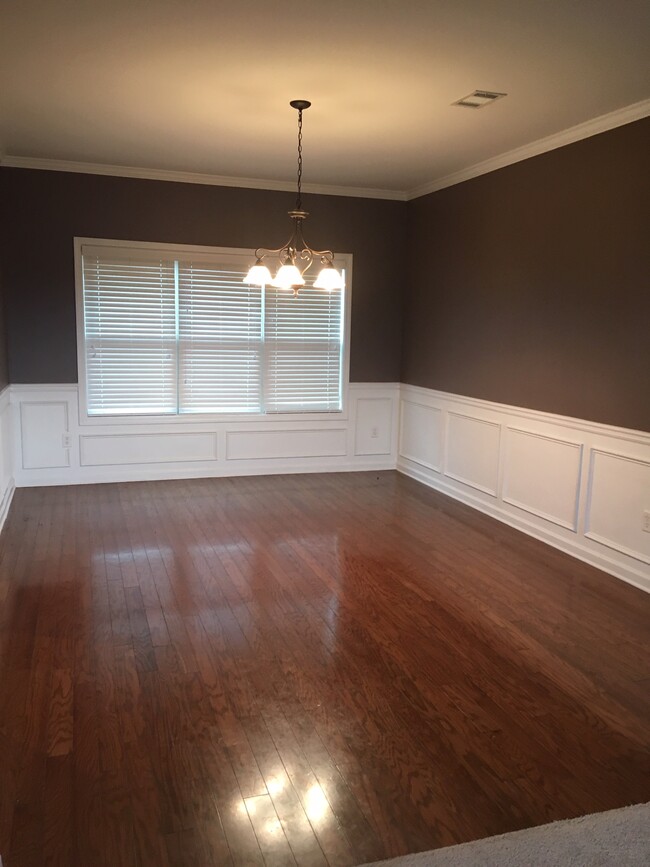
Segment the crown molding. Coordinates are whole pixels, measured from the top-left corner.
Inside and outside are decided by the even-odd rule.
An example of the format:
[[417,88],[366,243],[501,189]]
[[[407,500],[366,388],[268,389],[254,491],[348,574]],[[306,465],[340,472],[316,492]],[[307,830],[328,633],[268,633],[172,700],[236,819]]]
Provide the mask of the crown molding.
[[[295,192],[295,182],[276,181],[265,179],[234,177],[179,171],[73,161],[5,155],[0,161],[0,166],[7,167],[101,175],[207,185],[278,191]],[[406,193],[402,191],[343,186],[312,184],[307,183],[302,185],[302,191],[315,194],[406,201]]]
[[434,180],[426,184],[412,189],[406,192],[406,201],[411,200],[541,154],[643,118],[650,115],[650,99],[646,99],[582,123],[468,167]]
[[[590,120],[491,158],[406,191],[316,184],[303,184],[304,192],[324,195],[404,201],[409,201],[431,193],[606,131],[646,117],[650,115],[650,99],[646,99]],[[198,173],[63,160],[2,155],[0,165],[5,167],[67,172],[167,181],[195,184],[278,191],[295,192],[295,183],[265,179],[232,177]]]

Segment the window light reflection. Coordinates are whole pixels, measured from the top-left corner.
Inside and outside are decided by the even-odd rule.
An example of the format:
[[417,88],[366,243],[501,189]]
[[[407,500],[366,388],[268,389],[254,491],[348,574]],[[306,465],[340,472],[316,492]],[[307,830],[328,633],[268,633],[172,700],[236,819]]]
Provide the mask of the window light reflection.
[[273,796],[281,794],[284,789],[284,781],[282,778],[272,777],[267,780],[267,788],[269,795]]
[[305,797],[305,811],[310,821],[319,821],[325,816],[329,808],[329,803],[320,785],[315,783],[308,790]]

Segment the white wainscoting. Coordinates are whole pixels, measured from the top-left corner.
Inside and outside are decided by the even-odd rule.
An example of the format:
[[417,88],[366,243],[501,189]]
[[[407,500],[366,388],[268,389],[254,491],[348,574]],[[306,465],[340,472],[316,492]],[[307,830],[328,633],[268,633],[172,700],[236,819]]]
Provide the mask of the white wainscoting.
[[644,531],[644,511],[650,511],[650,434],[464,397],[408,385],[401,385],[400,438],[397,468],[407,475],[650,592],[650,533]]
[[11,402],[14,408],[14,463],[17,486],[32,486],[193,477],[329,471],[395,469],[398,437],[399,383],[355,383],[349,385],[345,414],[333,413],[303,421],[275,415],[263,420],[200,420],[190,417],[151,421],[129,419],[125,423],[102,422],[80,423],[78,386],[74,385],[12,385]]
[[650,591],[650,533],[644,531],[644,512],[650,511],[650,434],[400,384],[350,384],[345,412],[302,421],[274,416],[264,420],[200,421],[185,418],[153,423],[140,422],[80,424],[77,385],[14,385],[0,394],[0,525],[6,515],[15,486],[30,486],[257,474],[396,469],[641,588]]
[[15,490],[14,473],[12,409],[10,399],[10,388],[8,385],[0,394],[0,529],[4,525]]

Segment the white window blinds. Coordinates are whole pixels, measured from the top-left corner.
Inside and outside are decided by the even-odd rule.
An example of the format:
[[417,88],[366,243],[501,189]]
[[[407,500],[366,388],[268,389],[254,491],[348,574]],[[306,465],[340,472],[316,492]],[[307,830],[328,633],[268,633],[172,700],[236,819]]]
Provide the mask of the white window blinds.
[[83,357],[88,415],[317,412],[341,410],[344,306],[343,293],[313,289],[311,278],[296,299],[292,293],[270,287],[250,287],[242,282],[248,266],[248,253],[233,251],[183,253],[181,248],[122,247],[98,242],[82,246]]
[[329,292],[312,288],[313,277],[295,298],[291,292],[270,287],[266,287],[265,312],[265,404],[268,412],[311,411],[333,411],[341,409],[342,306],[340,292]]
[[179,294],[179,410],[185,412],[261,412],[262,288],[246,286],[242,281],[243,273],[226,265],[219,268],[210,263],[198,261],[180,261],[178,274]]
[[83,255],[85,355],[88,414],[156,414],[176,412],[176,330],[174,261],[149,252],[145,256],[134,250],[117,250],[113,248],[85,248]]

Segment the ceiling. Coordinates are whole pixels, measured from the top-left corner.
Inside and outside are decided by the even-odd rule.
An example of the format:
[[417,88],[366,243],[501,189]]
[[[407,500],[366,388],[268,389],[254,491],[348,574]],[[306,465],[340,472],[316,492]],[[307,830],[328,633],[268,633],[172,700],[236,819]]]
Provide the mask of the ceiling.
[[[289,183],[295,178],[296,113],[287,105],[295,97],[313,101],[304,121],[305,182],[398,193],[413,190],[481,162],[650,97],[650,4],[645,0],[413,0],[300,0],[236,0],[231,5],[203,0],[0,0],[0,148],[4,157],[33,157],[197,173]],[[507,93],[508,97],[478,110],[449,105],[477,88]]]

